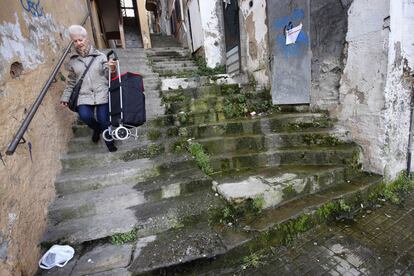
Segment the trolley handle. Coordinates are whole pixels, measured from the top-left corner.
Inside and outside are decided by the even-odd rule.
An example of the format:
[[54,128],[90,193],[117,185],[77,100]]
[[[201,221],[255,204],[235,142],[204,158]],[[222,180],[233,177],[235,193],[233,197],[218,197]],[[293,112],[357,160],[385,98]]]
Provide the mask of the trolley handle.
[[114,60],[118,60],[118,57],[115,51],[114,50],[110,50],[107,54],[107,58],[109,61],[110,56],[113,55],[114,56]]

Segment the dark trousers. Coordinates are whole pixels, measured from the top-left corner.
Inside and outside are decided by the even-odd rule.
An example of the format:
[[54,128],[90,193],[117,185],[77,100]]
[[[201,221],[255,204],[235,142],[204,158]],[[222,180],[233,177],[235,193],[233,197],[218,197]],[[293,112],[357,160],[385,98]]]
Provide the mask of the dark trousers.
[[[109,117],[109,104],[101,104],[99,105],[78,105],[78,112],[80,119],[92,129],[101,133],[106,129],[107,129],[110,124]],[[104,142],[108,145],[113,145],[113,142]],[[96,120],[95,117],[95,109],[96,111]]]

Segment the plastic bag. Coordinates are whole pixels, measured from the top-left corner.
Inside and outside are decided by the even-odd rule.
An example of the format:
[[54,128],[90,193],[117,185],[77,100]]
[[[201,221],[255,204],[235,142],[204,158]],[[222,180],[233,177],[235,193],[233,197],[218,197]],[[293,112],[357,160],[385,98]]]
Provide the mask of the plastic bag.
[[65,245],[53,245],[42,257],[39,261],[39,267],[43,269],[50,269],[56,266],[61,267],[65,266],[69,261],[73,258],[75,251],[71,246]]

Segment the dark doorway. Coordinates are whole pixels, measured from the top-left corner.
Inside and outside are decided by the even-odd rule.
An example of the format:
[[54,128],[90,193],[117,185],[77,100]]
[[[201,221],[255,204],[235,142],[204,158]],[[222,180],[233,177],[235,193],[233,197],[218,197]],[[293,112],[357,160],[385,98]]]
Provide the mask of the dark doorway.
[[140,24],[139,21],[139,17],[138,12],[137,5],[136,1],[132,0],[120,0],[120,7],[124,29],[125,37],[126,48],[139,48],[143,47]]
[[239,13],[239,9],[238,5],[237,0],[231,0],[224,3],[223,2],[224,25],[225,33],[226,55],[226,65],[227,73],[240,73],[240,36]]

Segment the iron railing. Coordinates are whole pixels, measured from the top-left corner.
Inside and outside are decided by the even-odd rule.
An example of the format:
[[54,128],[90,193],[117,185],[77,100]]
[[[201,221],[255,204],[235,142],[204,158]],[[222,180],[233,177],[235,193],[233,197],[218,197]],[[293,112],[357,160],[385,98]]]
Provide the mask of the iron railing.
[[[19,129],[10,143],[7,149],[6,154],[11,156],[15,151],[18,145],[25,142],[23,137],[28,127],[37,111],[45,96],[47,92],[54,80],[59,70],[70,50],[72,46],[73,42],[71,41],[66,48],[63,54],[56,65],[49,78],[44,85],[39,95],[31,107],[26,117],[22,123]],[[84,25],[90,16],[90,10],[83,20],[81,25]]]

